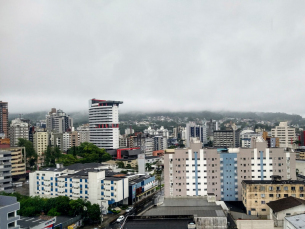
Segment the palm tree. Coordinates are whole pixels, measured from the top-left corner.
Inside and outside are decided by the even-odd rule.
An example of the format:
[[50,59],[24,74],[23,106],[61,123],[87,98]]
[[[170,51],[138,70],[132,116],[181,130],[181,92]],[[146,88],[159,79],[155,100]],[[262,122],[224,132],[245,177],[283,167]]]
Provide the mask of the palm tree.
[[150,171],[152,168],[151,163],[146,163],[145,167],[147,171]]

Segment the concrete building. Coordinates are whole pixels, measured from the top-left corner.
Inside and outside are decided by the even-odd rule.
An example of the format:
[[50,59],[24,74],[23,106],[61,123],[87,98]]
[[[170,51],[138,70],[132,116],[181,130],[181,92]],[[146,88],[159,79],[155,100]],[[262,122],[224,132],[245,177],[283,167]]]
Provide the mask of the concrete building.
[[25,147],[12,147],[5,150],[11,151],[11,157],[12,155],[11,164],[12,167],[11,172],[12,178],[16,178],[25,177],[26,175],[26,151]]
[[269,214],[270,219],[273,219],[275,227],[282,227],[284,224],[284,219],[286,216],[295,215],[301,214],[305,212],[305,200],[293,197],[289,197],[267,203],[270,209],[270,216]]
[[49,146],[49,133],[47,132],[35,132],[34,136],[33,137],[33,146],[35,150],[38,155],[38,156],[42,156],[42,155],[47,149],[48,144]]
[[153,151],[162,150],[168,149],[167,148],[167,138],[162,136],[155,136],[153,137],[154,143],[154,147]]
[[154,139],[152,138],[147,137],[146,139],[145,137],[144,144],[144,151],[145,155],[150,156],[152,156],[152,152],[154,151]]
[[206,131],[207,133],[206,126],[204,125],[198,125],[194,122],[188,122],[186,125],[186,146],[189,147],[190,145],[190,139],[193,138],[197,138],[204,144],[208,143],[207,142],[207,136]]
[[273,175],[280,175],[284,181],[289,179],[296,180],[295,155],[289,151],[286,151],[282,148],[267,148],[267,143],[258,141],[253,148],[233,148],[227,149],[207,148],[203,148],[200,141],[192,140],[190,148],[185,148],[169,149],[165,150],[164,161],[164,173],[165,197],[205,196],[208,193],[215,193],[217,200],[230,201],[242,200],[242,187],[241,182],[244,180],[271,180]]
[[56,108],[52,108],[50,112],[46,116],[46,127],[47,131],[52,131],[56,133],[62,133],[67,131],[71,131],[73,127],[73,120],[71,117],[61,110],[60,109],[56,111]]
[[9,130],[9,134],[10,142],[11,146],[18,146],[18,139],[21,138],[26,139],[24,140],[29,140],[29,127],[28,123],[24,122],[19,118],[12,120]]
[[279,139],[279,146],[281,147],[285,147],[294,148],[294,143],[297,139],[298,140],[296,136],[295,129],[288,126],[287,122],[280,122],[279,126],[274,127],[276,128],[271,129],[271,133],[272,137],[278,137]]
[[148,129],[146,129],[142,132],[144,132],[144,134],[151,136],[162,136],[168,138],[169,136],[169,131],[162,126],[161,125],[160,129],[152,129],[149,125]]
[[81,142],[80,139],[80,133],[77,131],[72,131],[70,134],[70,142],[71,140],[70,145],[70,147],[79,146]]
[[219,126],[217,121],[211,119],[211,120],[205,123],[206,127],[207,137],[208,138],[211,140],[212,140],[214,131],[215,131],[219,130]]
[[242,131],[241,131],[239,135],[241,147],[246,148],[251,148],[251,138],[254,137],[258,137],[263,135],[261,133],[257,133],[252,130],[244,130]]
[[71,148],[71,134],[66,132],[64,133],[51,133],[51,145],[59,147],[59,149],[63,152],[67,152],[67,150]]
[[9,136],[9,132],[8,134],[9,129],[8,112],[8,104],[9,103],[0,101],[0,134],[4,134],[5,135],[4,138],[8,138]]
[[125,133],[126,137],[128,135],[134,134],[134,129],[128,128],[125,129]]
[[109,205],[123,204],[127,204],[128,200],[128,178],[123,174],[115,174],[108,171],[108,167],[98,163],[88,163],[84,164],[74,164],[66,167],[58,166],[60,168],[45,168],[35,172],[30,173],[29,178],[29,186],[30,196],[39,196],[49,198],[59,196],[67,196],[73,199],[79,198],[88,200],[93,204],[97,204],[105,209],[107,209]]
[[20,218],[20,217],[17,213],[17,212],[20,208],[20,204],[21,203],[17,202],[17,197],[5,196],[0,195],[0,228],[3,229],[19,229],[20,227],[17,222]]
[[86,142],[90,142],[90,133],[89,124],[83,124],[83,125],[78,127],[77,130],[80,135],[80,143]]
[[12,172],[11,174],[12,167],[11,162],[12,156],[11,151],[7,150],[1,150],[0,148],[0,192],[4,191],[5,192],[9,193],[13,192],[12,185]]
[[216,147],[225,147],[232,148],[239,147],[239,132],[234,130],[220,130],[218,131],[214,131],[213,136],[213,146]]
[[269,202],[277,200],[288,197],[296,197],[302,199],[304,199],[305,182],[296,180],[281,180],[271,180],[267,181],[267,180],[262,181],[256,180],[246,180],[242,181],[242,196],[243,194],[242,200],[245,207],[248,215],[270,215],[269,209],[267,205]]
[[94,144],[100,148],[109,149],[115,149],[119,148],[119,115],[118,111],[119,105],[123,103],[122,101],[118,101],[102,100],[91,99],[89,109],[89,118],[90,138],[90,142]]
[[141,200],[147,196],[148,195],[154,192],[157,185],[157,183],[154,176],[146,175],[138,175],[131,176],[127,179],[129,179],[129,193],[128,204],[131,205]]

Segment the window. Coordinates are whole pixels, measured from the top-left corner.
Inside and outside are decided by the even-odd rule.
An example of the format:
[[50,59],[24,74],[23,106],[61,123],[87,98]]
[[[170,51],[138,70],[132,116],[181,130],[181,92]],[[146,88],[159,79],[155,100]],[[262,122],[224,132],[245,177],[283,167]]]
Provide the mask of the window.
[[304,194],[300,194],[299,197],[304,197]]
[[265,201],[261,201],[261,204],[265,204],[266,202]]
[[266,211],[266,209],[262,209],[262,211]]
[[261,194],[261,197],[264,198],[265,198],[265,194]]
[[273,194],[269,194],[269,197],[273,197]]
[[284,186],[284,190],[287,191],[288,191],[288,186]]

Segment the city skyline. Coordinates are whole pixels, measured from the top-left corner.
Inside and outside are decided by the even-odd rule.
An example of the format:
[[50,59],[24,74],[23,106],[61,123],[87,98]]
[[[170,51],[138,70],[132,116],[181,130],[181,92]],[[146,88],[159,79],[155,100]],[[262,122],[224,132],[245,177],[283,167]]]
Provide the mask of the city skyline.
[[152,111],[167,110],[171,111],[202,110],[263,111],[305,114],[304,108],[300,107],[301,99],[300,92],[305,81],[302,62],[305,58],[304,46],[305,30],[303,23],[305,19],[303,12],[305,2],[290,3],[283,1],[251,2],[245,1],[232,3],[225,1],[183,1],[125,2],[107,1],[73,2],[72,8],[70,3],[60,1],[44,2],[18,2],[10,1],[1,3],[0,12],[1,51],[0,58],[0,100],[9,102],[9,112],[25,112],[47,110],[52,106],[67,110],[87,110],[89,98],[100,98],[125,101],[121,111]]

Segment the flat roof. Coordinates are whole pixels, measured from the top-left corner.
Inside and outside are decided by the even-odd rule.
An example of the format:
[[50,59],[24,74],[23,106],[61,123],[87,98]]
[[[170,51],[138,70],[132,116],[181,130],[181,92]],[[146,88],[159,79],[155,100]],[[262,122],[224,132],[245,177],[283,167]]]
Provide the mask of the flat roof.
[[195,214],[199,217],[225,217],[222,207],[214,202],[207,202],[207,197],[190,197],[188,198],[165,198],[163,204],[157,207],[152,208],[142,215],[147,216],[168,216],[185,215],[183,216],[190,215],[195,215]]
[[305,181],[295,180],[282,180],[278,181],[274,180],[243,180],[242,182],[246,183],[247,184],[304,184],[305,186]]
[[286,216],[285,219],[289,222],[296,228],[301,229],[305,229],[305,214],[300,214],[298,215],[290,216]]
[[[40,224],[45,222],[55,217],[51,216],[40,216],[30,217],[20,216],[20,220],[18,220],[17,224],[20,225],[20,228],[31,228],[39,225]],[[55,225],[66,222],[68,220],[73,219],[73,217],[59,216],[57,216]]]
[[187,228],[188,223],[192,221],[193,220],[187,219],[151,219],[129,220],[127,219],[126,223],[123,228],[124,229],[131,229],[129,228],[136,229],[157,229],[155,228],[162,229],[168,229],[172,228],[179,229],[183,229]]

